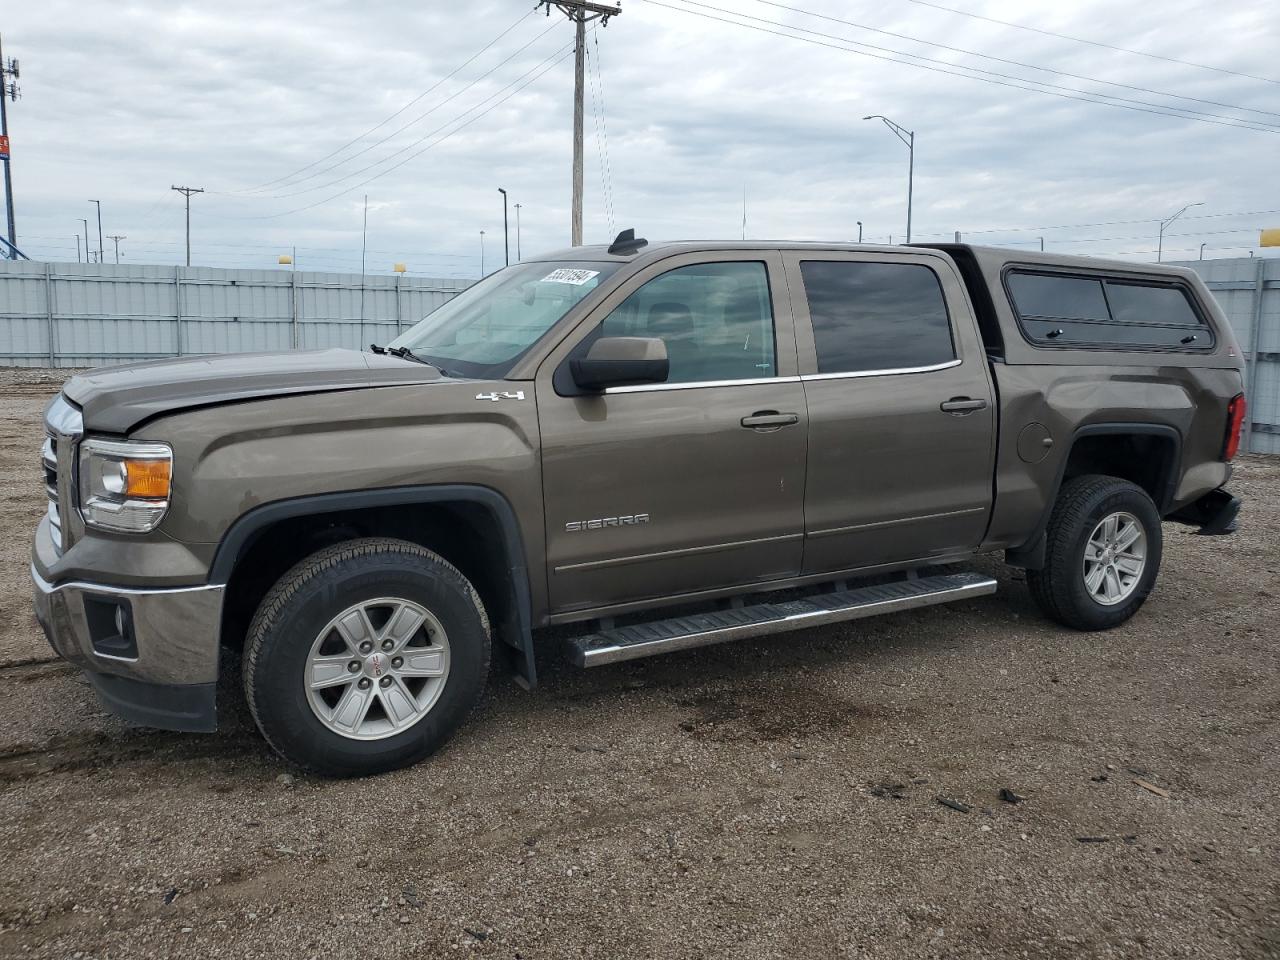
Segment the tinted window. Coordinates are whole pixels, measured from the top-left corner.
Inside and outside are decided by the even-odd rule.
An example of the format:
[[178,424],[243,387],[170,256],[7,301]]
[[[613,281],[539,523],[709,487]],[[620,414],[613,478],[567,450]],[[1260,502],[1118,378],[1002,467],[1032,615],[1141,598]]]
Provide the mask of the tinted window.
[[1101,281],[1083,278],[1017,273],[1010,277],[1009,285],[1019,313],[1024,317],[1090,320],[1107,320],[1109,315]]
[[1142,285],[1109,281],[1106,285],[1108,299],[1114,320],[1121,323],[1170,324],[1189,326],[1200,326],[1200,321],[1190,304],[1184,290],[1175,287]]
[[1214,344],[1213,333],[1197,313],[1185,289],[1178,285],[1134,282],[1113,279],[1015,272],[1008,274],[1007,286],[1024,332],[1034,342],[1047,345],[1192,350],[1211,349]]
[[724,262],[693,265],[676,269],[650,280],[627,298],[603,321],[600,336],[658,337],[665,341],[670,364],[669,383],[761,378],[775,375],[774,327],[766,265],[758,262]]
[[939,281],[932,270],[922,265],[841,261],[802,261],[801,268],[816,345],[819,373],[840,373],[913,368],[944,363],[955,358],[947,310]]

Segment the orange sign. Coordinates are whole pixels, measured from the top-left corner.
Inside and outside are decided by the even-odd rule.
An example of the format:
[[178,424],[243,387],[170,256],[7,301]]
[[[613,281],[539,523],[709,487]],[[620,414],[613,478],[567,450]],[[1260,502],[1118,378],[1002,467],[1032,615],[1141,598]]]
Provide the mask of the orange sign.
[[9,138],[6,136],[0,136],[0,156],[6,157],[10,154]]

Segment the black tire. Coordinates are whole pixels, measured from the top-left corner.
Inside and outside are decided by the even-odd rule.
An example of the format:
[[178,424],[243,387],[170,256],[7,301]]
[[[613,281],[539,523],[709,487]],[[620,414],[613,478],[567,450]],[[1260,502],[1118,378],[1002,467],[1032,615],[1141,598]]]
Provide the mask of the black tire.
[[[1155,584],[1162,556],[1162,532],[1160,516],[1150,496],[1133,483],[1113,477],[1098,475],[1086,475],[1074,478],[1063,485],[1046,530],[1046,550],[1044,568],[1027,572],[1027,580],[1033,599],[1044,614],[1059,623],[1080,630],[1096,631],[1114,628],[1130,619],[1144,603]],[[1133,592],[1123,601],[1110,606],[1096,601],[1087,588],[1084,575],[1084,553],[1090,536],[1104,518],[1118,511],[1127,512],[1137,519],[1146,537],[1146,564]]]
[[[418,545],[394,539],[372,538],[339,543],[309,556],[286,573],[267,594],[253,618],[246,639],[243,666],[244,693],[255,722],[270,746],[285,759],[322,775],[340,777],[371,775],[410,765],[426,757],[444,744],[475,708],[486,686],[491,656],[489,625],[480,597],[467,579],[442,557]],[[310,650],[325,625],[351,605],[383,596],[411,600],[430,611],[448,635],[449,667],[442,691],[427,713],[410,728],[379,740],[356,740],[326,728],[310,705],[304,680]]]

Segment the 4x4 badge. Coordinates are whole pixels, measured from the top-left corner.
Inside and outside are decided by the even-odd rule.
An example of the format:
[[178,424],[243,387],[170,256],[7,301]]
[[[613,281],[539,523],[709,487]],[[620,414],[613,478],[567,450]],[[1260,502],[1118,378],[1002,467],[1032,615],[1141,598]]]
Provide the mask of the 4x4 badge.
[[523,391],[517,391],[513,392],[494,392],[477,394],[476,400],[488,400],[496,402],[502,399],[509,399],[521,401],[525,400],[525,395]]

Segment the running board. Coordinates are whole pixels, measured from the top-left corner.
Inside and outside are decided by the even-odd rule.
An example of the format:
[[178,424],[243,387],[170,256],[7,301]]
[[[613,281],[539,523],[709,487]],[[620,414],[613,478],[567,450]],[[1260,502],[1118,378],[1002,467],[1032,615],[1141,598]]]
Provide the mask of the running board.
[[995,579],[976,573],[966,572],[932,576],[813,595],[800,599],[753,605],[618,627],[568,640],[569,658],[578,666],[586,668],[753,637],[874,616],[992,594],[998,589]]

